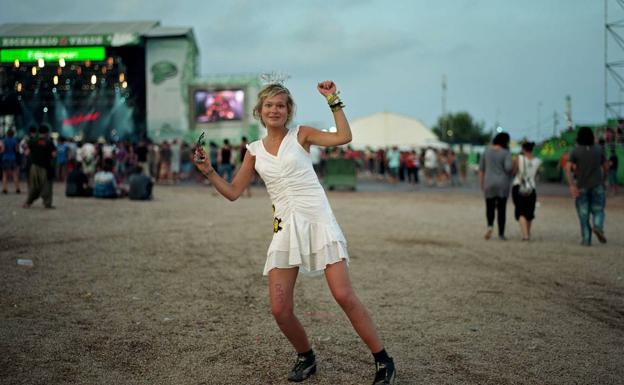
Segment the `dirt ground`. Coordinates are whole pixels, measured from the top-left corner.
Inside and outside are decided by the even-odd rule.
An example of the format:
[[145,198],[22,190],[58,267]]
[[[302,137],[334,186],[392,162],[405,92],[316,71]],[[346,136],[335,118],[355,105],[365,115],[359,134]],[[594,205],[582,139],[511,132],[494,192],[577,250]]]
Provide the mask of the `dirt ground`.
[[[0,195],[0,379],[1,384],[286,384],[286,374],[294,362],[294,352],[278,329],[269,311],[266,278],[261,274],[272,231],[271,203],[264,189],[254,188],[252,197],[232,203],[213,195],[210,188],[201,186],[157,186],[153,202],[66,199],[59,184],[55,188],[55,210],[44,210],[39,201],[29,210],[19,208],[24,195]],[[358,295],[368,307],[398,368],[397,384],[624,384],[624,196],[608,199],[606,225],[607,245],[580,246],[579,226],[571,198],[559,196],[541,196],[532,243],[521,242],[510,202],[508,206],[508,241],[484,240],[484,203],[478,193],[425,190],[414,192],[329,192],[330,202],[349,243],[351,276]],[[372,357],[330,295],[323,278],[301,278],[296,287],[296,311],[307,330],[319,358],[319,371],[306,384],[371,384],[373,375]],[[34,267],[18,266],[17,259],[32,259]]]

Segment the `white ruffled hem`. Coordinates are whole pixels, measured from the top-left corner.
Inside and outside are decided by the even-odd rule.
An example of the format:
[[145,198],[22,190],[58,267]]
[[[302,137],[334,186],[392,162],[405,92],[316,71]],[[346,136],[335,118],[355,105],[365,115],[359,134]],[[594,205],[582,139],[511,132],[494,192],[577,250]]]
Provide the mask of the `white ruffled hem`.
[[302,254],[298,248],[293,248],[289,251],[273,250],[269,251],[265,265],[263,275],[268,275],[269,271],[275,268],[288,268],[299,267],[299,272],[304,275],[310,276],[314,276],[322,274],[327,265],[333,264],[344,260],[348,263],[349,259],[346,242],[338,241],[333,241],[315,252],[308,254]]

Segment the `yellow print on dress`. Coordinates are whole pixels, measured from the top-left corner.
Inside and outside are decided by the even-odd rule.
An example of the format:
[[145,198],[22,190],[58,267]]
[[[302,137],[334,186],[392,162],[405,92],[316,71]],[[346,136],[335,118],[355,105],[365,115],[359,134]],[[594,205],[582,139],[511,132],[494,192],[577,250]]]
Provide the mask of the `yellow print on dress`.
[[282,230],[282,227],[280,225],[283,219],[275,217],[275,207],[276,206],[272,205],[274,219],[273,220],[273,229],[274,233],[276,233],[281,230]]

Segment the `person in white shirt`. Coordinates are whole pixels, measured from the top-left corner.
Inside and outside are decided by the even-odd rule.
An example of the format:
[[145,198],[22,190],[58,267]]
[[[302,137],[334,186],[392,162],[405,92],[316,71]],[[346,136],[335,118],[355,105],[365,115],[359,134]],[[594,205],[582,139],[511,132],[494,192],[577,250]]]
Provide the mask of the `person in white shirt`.
[[178,183],[180,176],[181,154],[181,145],[177,139],[174,139],[170,146],[171,156],[171,164],[170,168],[172,180],[173,183]]
[[77,160],[82,162],[83,171],[87,176],[91,176],[95,173],[96,169],[96,165],[95,158],[96,150],[94,145],[90,142],[86,142],[78,149]]
[[536,194],[536,183],[535,178],[542,163],[540,159],[533,156],[533,149],[535,144],[532,142],[525,142],[522,146],[522,152],[517,158],[514,163],[514,169],[516,172],[512,185],[512,198],[515,208],[515,218],[519,223],[523,241],[529,241],[532,222],[535,216]]
[[427,181],[428,186],[433,186],[435,183],[437,171],[437,153],[432,147],[428,147],[425,152],[424,159],[425,174]]

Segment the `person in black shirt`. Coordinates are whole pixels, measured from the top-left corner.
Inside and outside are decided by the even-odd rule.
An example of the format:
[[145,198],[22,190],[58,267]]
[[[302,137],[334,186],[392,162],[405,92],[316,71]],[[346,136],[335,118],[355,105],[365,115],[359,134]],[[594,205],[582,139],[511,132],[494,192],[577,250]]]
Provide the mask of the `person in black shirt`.
[[[248,141],[246,136],[243,136],[239,145],[238,152],[239,153],[238,160],[238,164],[237,169],[241,169],[243,161],[245,157],[247,150]],[[251,193],[250,186],[249,184],[246,189],[246,195],[247,197],[251,197]],[[253,179],[252,182],[253,184]]]
[[607,170],[608,178],[608,184],[611,189],[614,196],[618,194],[619,189],[618,182],[618,165],[619,161],[618,156],[616,150],[616,146],[614,142],[609,143],[608,172]]
[[30,156],[31,162],[28,179],[28,196],[26,201],[23,205],[24,208],[29,208],[40,196],[43,200],[45,208],[53,208],[52,203],[52,181],[54,174],[53,161],[56,155],[56,148],[54,144],[48,136],[50,128],[47,124],[42,124],[39,129],[39,136],[30,140],[28,144],[27,152]]
[[133,171],[133,173],[130,177],[128,182],[129,184],[129,191],[128,195],[130,200],[148,200],[152,199],[152,190],[153,184],[152,179],[144,174],[142,168],[138,165]]
[[605,193],[606,177],[608,166],[604,153],[600,146],[595,144],[593,130],[589,127],[581,127],[577,134],[577,144],[570,154],[566,167],[566,175],[572,197],[575,199],[575,204],[581,227],[582,245],[591,246],[592,231],[601,243],[606,243],[606,238],[604,234],[605,205],[606,201]]
[[75,168],[68,174],[66,184],[66,190],[65,195],[68,197],[89,197],[93,195],[92,189],[89,185],[89,180],[86,174],[82,170],[82,166],[81,162],[77,162]]
[[233,174],[234,168],[232,161],[232,147],[230,144],[228,139],[225,139],[221,148],[220,152],[220,156],[219,175],[225,179],[231,183]]
[[142,167],[142,168],[145,173],[149,173],[149,170],[147,162],[148,148],[148,147],[145,142],[146,141],[140,140],[135,150],[138,165]]

